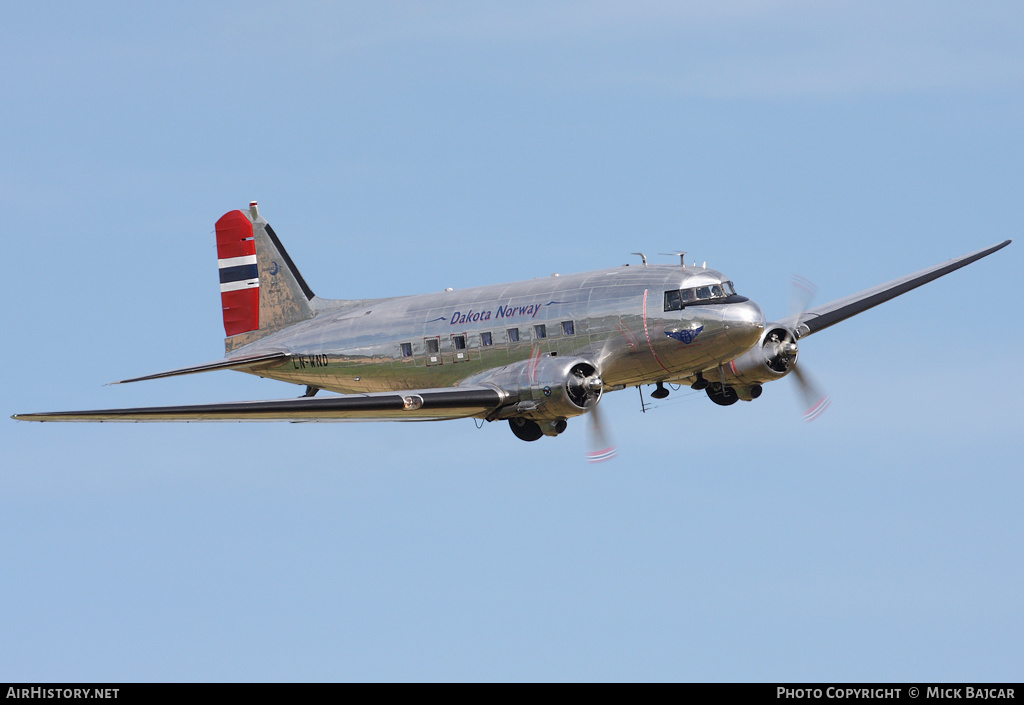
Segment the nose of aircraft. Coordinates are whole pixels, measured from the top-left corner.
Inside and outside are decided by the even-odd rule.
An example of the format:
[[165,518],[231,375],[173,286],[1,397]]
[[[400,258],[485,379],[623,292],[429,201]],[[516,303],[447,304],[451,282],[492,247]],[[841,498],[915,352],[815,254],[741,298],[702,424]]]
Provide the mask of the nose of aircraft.
[[749,348],[753,346],[759,339],[764,329],[765,322],[764,313],[758,304],[750,300],[742,302],[728,304],[728,309],[725,314],[725,319],[729,339],[735,343]]

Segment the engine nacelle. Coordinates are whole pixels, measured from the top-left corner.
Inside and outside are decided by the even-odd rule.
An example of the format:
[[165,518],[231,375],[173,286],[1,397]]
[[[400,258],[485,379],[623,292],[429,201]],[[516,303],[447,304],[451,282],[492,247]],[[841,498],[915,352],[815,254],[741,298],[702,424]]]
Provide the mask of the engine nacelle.
[[472,379],[473,383],[493,384],[504,390],[514,402],[502,408],[496,418],[524,417],[540,421],[564,419],[588,412],[598,403],[603,392],[603,383],[593,364],[580,357],[562,357],[555,355],[544,355],[512,364],[479,378]]
[[797,336],[794,331],[784,326],[774,324],[767,326],[758,344],[739,357],[722,366],[726,384],[740,388],[752,388],[770,381],[780,379],[789,373],[798,356]]

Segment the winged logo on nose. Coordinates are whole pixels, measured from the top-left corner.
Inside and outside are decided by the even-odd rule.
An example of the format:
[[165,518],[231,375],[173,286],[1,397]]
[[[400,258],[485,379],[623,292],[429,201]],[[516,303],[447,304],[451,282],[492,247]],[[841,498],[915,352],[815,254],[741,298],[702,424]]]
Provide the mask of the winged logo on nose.
[[678,340],[684,344],[689,344],[693,342],[704,328],[704,326],[701,326],[695,329],[692,329],[676,331],[665,331],[666,336]]

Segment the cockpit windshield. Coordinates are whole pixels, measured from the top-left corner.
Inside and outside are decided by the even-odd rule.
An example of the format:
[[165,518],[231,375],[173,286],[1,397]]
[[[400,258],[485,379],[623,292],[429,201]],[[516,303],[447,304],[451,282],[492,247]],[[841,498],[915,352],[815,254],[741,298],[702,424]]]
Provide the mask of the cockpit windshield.
[[736,294],[734,286],[730,280],[725,282],[684,289],[665,291],[664,310],[669,311],[681,310],[684,306],[690,303],[725,299]]

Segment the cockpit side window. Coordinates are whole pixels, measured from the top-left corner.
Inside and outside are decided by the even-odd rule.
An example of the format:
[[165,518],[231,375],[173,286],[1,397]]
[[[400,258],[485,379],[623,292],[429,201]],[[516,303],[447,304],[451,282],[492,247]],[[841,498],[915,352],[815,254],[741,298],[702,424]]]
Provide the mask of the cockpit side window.
[[676,311],[682,309],[681,293],[678,289],[671,291],[666,291],[665,294],[664,311]]

